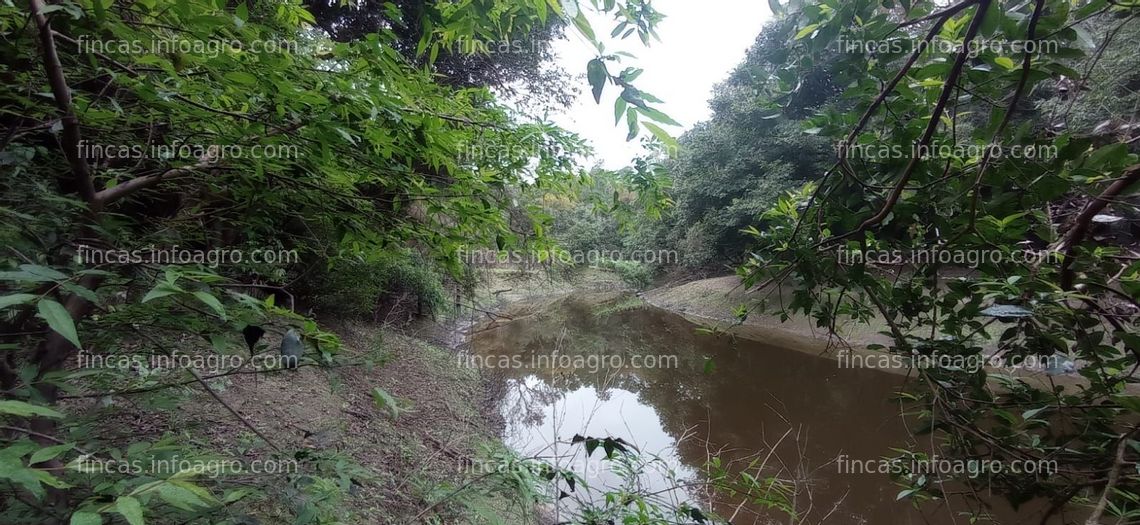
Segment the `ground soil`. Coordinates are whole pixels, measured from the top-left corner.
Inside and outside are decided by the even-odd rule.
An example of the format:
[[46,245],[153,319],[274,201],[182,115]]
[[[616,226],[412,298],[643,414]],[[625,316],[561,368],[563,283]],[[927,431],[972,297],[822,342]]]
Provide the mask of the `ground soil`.
[[[87,410],[93,422],[109,434],[108,449],[142,441],[166,439],[223,457],[240,459],[244,463],[273,460],[296,472],[266,473],[226,478],[215,489],[235,481],[257,487],[265,492],[234,505],[229,517],[240,523],[292,523],[308,504],[320,523],[376,524],[425,522],[450,523],[476,522],[469,507],[478,506],[505,519],[527,509],[516,507],[509,494],[467,495],[435,504],[477,472],[473,467],[501,447],[495,406],[489,406],[479,371],[458,366],[455,350],[369,324],[344,322],[326,327],[340,336],[344,346],[332,367],[308,366],[266,374],[239,374],[208,380],[212,388],[240,415],[284,452],[277,452],[197,385],[187,385],[176,411],[156,408],[154,399],[124,396],[71,401],[74,410]],[[305,489],[317,478],[330,480],[342,490],[323,492]],[[397,404],[377,403],[372,393],[379,387]],[[280,336],[270,333],[262,341],[272,350],[280,343]],[[103,416],[108,403],[117,405],[114,418]]]

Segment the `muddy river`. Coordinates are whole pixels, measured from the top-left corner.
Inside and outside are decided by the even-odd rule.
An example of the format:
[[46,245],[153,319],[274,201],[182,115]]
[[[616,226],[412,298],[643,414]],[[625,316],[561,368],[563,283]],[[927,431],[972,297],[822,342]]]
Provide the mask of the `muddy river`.
[[[705,467],[714,456],[728,472],[783,479],[781,500],[796,511],[800,523],[881,524],[966,523],[964,502],[936,502],[916,511],[908,500],[897,500],[901,487],[877,466],[880,459],[897,455],[892,449],[907,447],[913,440],[894,396],[906,378],[869,369],[839,368],[834,360],[754,341],[700,333],[697,326],[672,313],[645,305],[630,295],[596,305],[572,296],[495,328],[479,330],[471,338],[468,359],[502,379],[501,409],[506,423],[506,443],[522,454],[550,459],[577,472],[591,489],[574,491],[558,503],[565,510],[596,497],[603,488],[622,485],[672,504],[686,502],[734,519],[731,523],[791,523],[787,512],[762,504],[709,494]],[[638,449],[637,460],[605,461],[601,446],[589,458],[573,436],[620,438]],[[1022,521],[1008,509],[996,509],[1003,524]],[[625,470],[637,472],[634,476],[618,474]]]

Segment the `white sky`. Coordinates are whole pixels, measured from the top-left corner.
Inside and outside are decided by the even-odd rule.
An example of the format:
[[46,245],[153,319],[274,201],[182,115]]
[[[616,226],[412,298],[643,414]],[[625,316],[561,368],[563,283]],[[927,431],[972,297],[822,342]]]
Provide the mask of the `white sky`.
[[[765,0],[656,0],[652,5],[667,17],[656,27],[661,42],[651,40],[647,49],[635,34],[624,40],[610,40],[609,35],[615,25],[610,18],[590,18],[596,34],[606,45],[606,54],[623,51],[635,54],[636,59],[623,58],[621,63],[607,62],[611,75],[628,66],[644,68],[644,72],[633,84],[665,102],[653,105],[682,124],[685,128],[665,127],[675,137],[711,115],[707,104],[713,85],[722,81],[741,61],[771,14]],[[590,142],[595,152],[595,158],[586,163],[588,167],[599,161],[606,169],[617,169],[628,165],[630,160],[641,151],[640,137],[626,143],[628,129],[624,121],[618,126],[614,125],[613,104],[620,90],[611,84],[607,85],[600,104],[595,103],[585,79],[586,63],[596,55],[596,50],[572,28],[567,27],[568,39],[557,41],[554,47],[562,67],[572,74],[579,76],[580,95],[567,112],[551,117],[555,123],[578,134]]]

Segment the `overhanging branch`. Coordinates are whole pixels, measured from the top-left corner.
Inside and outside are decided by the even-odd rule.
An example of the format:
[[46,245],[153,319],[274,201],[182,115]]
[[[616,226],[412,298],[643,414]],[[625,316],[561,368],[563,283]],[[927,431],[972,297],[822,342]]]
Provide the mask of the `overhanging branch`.
[[1083,240],[1088,231],[1094,217],[1098,214],[1113,200],[1131,186],[1140,180],[1140,163],[1130,167],[1112,184],[1093,200],[1088,203],[1074,220],[1072,226],[1052,249],[1063,254],[1063,258],[1061,266],[1061,286],[1064,291],[1072,289],[1075,277],[1072,266],[1076,248]]
[[[980,0],[977,4],[977,11],[972,19],[959,52],[952,67],[926,128],[918,143],[917,151],[930,144],[940,123],[941,117],[960,77],[970,53],[970,44],[976,37],[985,18],[991,0]],[[819,243],[818,246],[829,246],[842,240],[856,236],[883,222],[897,203],[921,160],[919,155],[911,157],[902,174],[884,203],[874,215],[865,220],[855,229],[844,234],[834,236]]]

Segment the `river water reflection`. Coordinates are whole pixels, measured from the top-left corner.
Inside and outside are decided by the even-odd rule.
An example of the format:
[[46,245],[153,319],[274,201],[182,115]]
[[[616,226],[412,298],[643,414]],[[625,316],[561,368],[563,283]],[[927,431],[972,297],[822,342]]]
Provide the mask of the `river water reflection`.
[[[841,456],[856,460],[875,460],[896,455],[892,448],[907,446],[911,438],[894,398],[905,378],[872,370],[839,368],[834,360],[747,340],[698,333],[695,326],[677,315],[644,305],[629,296],[599,306],[571,297],[529,316],[471,336],[471,364],[496,369],[504,383],[501,409],[507,423],[506,441],[521,453],[560,457],[594,485],[620,483],[598,451],[587,460],[578,448],[567,445],[574,435],[622,438],[646,455],[660,458],[640,481],[644,490],[661,491],[662,497],[709,507],[699,474],[713,454],[739,471],[753,460],[766,460],[763,476],[776,475],[796,482],[793,503],[803,523],[881,524],[966,523],[953,503],[923,507],[921,512],[896,499],[900,489],[885,473],[853,473],[835,460]],[[789,523],[788,516],[780,511],[721,499],[712,506],[723,517],[736,514],[733,523]],[[684,490],[667,489],[687,484]],[[1011,516],[1009,509],[996,513]]]

